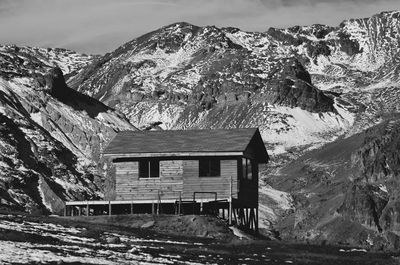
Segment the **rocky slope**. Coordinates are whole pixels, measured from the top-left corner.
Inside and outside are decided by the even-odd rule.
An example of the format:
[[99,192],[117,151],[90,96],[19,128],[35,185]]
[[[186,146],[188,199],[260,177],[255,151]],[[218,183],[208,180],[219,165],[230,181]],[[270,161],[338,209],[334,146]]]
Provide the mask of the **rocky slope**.
[[287,147],[299,146],[328,141],[342,132],[352,124],[353,117],[342,104],[338,104],[331,94],[323,92],[314,86],[309,73],[302,62],[304,58],[298,56],[269,33],[246,33],[234,28],[199,27],[185,23],[176,23],[147,34],[129,42],[95,62],[67,81],[73,88],[94,97],[124,113],[134,125],[143,126],[154,123],[161,123],[161,127],[166,129],[209,128],[260,127],[265,140],[270,143]]
[[[400,103],[398,95],[400,86],[398,72],[400,12],[383,12],[370,18],[345,20],[339,27],[333,28],[317,25],[310,27],[295,27],[285,30],[271,30],[285,42],[305,50],[309,59],[306,68],[309,72],[315,85],[324,91],[334,93],[337,101],[347,105],[355,115],[355,121],[352,127],[337,141],[306,154],[293,162],[280,168],[281,163],[270,169],[265,177],[265,181],[274,187],[290,193],[293,198],[293,208],[283,212],[275,223],[280,225],[282,236],[310,241],[316,240],[322,242],[362,245],[373,248],[397,248],[399,240],[395,220],[398,213],[396,206],[398,187],[397,173],[398,117]],[[290,153],[281,158],[289,162],[294,157]],[[315,51],[308,47],[315,47]]]
[[379,100],[372,97],[376,94],[389,94],[388,89],[399,84],[398,65],[400,33],[399,24],[400,12],[394,11],[381,13],[366,19],[350,19],[335,27],[317,25],[279,29],[271,28],[263,33],[245,32],[235,28],[198,27],[187,23],[176,23],[146,34],[123,45],[114,51],[102,57],[68,81],[72,87],[94,97],[126,114],[132,123],[143,126],[154,123],[162,123],[161,127],[168,129],[176,128],[239,127],[259,126],[266,142],[270,143],[276,154],[292,147],[305,147],[330,141],[351,128],[351,133],[355,133],[379,122]]
[[398,249],[400,236],[398,228],[398,210],[399,172],[400,162],[398,149],[400,142],[399,134],[400,126],[399,116],[395,115],[381,123],[353,136],[335,141],[319,149],[313,151],[286,165],[264,180],[276,188],[292,193],[294,210],[287,211],[282,215],[277,229],[281,231],[282,237],[311,241],[359,245],[369,248],[387,249],[386,248]]
[[62,209],[62,200],[71,199],[81,199],[102,196],[101,187],[103,179],[94,174],[100,151],[115,134],[117,130],[135,129],[124,117],[98,101],[77,92],[67,87],[61,69],[55,66],[61,67],[69,73],[78,69],[92,58],[61,49],[44,49],[9,46],[0,46],[0,121],[0,195],[1,203],[32,212],[56,212]]
[[78,54],[74,51],[58,48],[21,47],[13,45],[0,45],[0,69],[1,77],[7,80],[16,77],[25,77],[40,74],[44,75],[49,67],[58,67],[66,74],[70,74],[78,71],[96,58],[90,55]]

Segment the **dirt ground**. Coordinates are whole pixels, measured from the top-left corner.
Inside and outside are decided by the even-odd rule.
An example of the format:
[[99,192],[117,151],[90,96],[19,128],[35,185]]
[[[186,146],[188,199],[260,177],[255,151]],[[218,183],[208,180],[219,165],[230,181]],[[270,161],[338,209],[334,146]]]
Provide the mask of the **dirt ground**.
[[182,264],[279,264],[336,265],[340,264],[359,265],[394,265],[400,263],[399,253],[372,252],[362,249],[356,249],[348,247],[334,246],[310,245],[260,239],[242,240],[237,239],[227,226],[225,222],[214,217],[202,216],[130,215],[120,216],[72,217],[74,218],[15,215],[0,215],[0,264]]
[[60,219],[96,224],[109,225],[123,227],[147,229],[159,233],[187,237],[213,238],[222,241],[229,241],[237,239],[237,238],[227,226],[226,221],[210,216],[188,215],[161,215],[139,214],[133,215],[98,216],[60,217]]

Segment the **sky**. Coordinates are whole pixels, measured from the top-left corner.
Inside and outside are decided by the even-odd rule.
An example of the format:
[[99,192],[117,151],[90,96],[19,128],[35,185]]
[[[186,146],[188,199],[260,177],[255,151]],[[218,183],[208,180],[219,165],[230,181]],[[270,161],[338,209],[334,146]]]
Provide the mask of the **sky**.
[[265,31],[270,27],[284,28],[296,25],[309,25],[317,23],[337,26],[342,21],[349,18],[367,17],[383,11],[400,10],[400,0],[229,0],[0,0],[0,44],[10,44],[46,47],[62,47],[90,54],[102,54],[112,51],[124,43],[150,31],[172,23],[185,21],[199,26],[214,25],[221,27],[233,26],[248,31]]

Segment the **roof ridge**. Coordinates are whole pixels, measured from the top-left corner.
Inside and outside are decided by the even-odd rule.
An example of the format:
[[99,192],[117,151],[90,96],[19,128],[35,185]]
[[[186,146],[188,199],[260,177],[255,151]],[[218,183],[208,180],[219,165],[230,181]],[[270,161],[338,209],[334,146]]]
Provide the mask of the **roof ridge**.
[[107,146],[102,154],[111,154],[115,155],[119,154],[148,153],[177,153],[200,152],[204,153],[227,152],[244,152],[247,148],[254,135],[259,132],[258,128],[233,128],[229,129],[202,129],[180,130],[146,131],[120,131],[115,137]]
[[120,133],[142,133],[155,132],[153,133],[160,132],[158,133],[165,132],[192,132],[211,131],[228,131],[247,130],[251,130],[255,131],[259,128],[255,127],[252,127],[248,128],[228,128],[208,129],[188,129],[168,130],[128,130],[118,132]]

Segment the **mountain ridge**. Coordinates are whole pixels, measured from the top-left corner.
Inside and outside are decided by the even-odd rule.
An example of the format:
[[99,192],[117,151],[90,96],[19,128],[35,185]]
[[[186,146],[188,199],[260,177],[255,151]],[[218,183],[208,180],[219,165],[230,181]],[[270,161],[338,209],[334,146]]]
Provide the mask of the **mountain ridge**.
[[336,27],[322,25],[296,26],[285,29],[271,28],[264,32],[247,32],[234,28],[200,27],[181,22],[168,25],[139,37],[100,57],[80,55],[67,50],[9,46],[0,46],[0,146],[1,150],[0,198],[11,205],[31,211],[57,212],[63,200],[102,198],[103,193],[110,185],[102,174],[108,170],[107,164],[96,170],[102,148],[120,130],[150,129],[157,127],[164,129],[233,128],[259,127],[268,149],[274,158],[261,176],[260,199],[260,218],[264,228],[278,228],[283,238],[365,246],[369,248],[397,248],[398,237],[397,224],[397,155],[393,148],[397,146],[400,77],[399,73],[400,11],[381,12],[369,18],[346,20]]
[[[99,102],[67,87],[60,66],[70,72],[75,72],[84,64],[88,63],[87,56],[60,49],[50,49],[10,46],[0,46],[0,79],[0,117],[2,125],[0,129],[0,198],[1,204],[35,213],[61,212],[65,200],[89,198],[101,198],[104,179],[96,170],[102,148],[119,130],[136,129],[120,114]],[[43,52],[48,52],[50,56],[44,56]]]
[[[339,115],[332,96],[327,96],[313,85],[309,74],[299,59],[294,56],[279,55],[275,58],[269,57],[264,51],[254,52],[249,50],[248,45],[238,40],[237,36],[233,36],[232,30],[238,33],[238,29],[227,28],[219,29],[214,26],[199,27],[186,23],[175,23],[144,35],[125,44],[93,64],[79,74],[67,81],[73,88],[99,99],[105,103],[120,110],[135,124],[145,127],[149,124],[159,122],[164,129],[221,127],[228,126],[223,120],[230,120],[233,127],[238,126],[260,126],[273,116],[287,124],[300,123],[296,115],[286,116],[279,107],[298,108],[299,115],[321,123],[321,127],[326,127],[326,136],[316,137],[313,128],[306,127],[301,129],[305,139],[300,139],[294,146],[309,144],[312,138],[323,142],[333,134],[339,134],[352,123],[351,114]],[[264,135],[274,135],[271,141],[280,146],[292,137],[284,134],[288,126],[270,130],[271,126],[263,126]],[[312,113],[327,112],[326,116],[336,117],[339,121],[334,124],[322,121]],[[251,120],[260,120],[260,122],[243,122],[230,113],[247,112]],[[271,42],[267,36],[255,46],[260,46],[260,42]],[[339,112],[344,113],[346,109],[341,106]],[[292,124],[289,129],[290,133],[295,130]],[[215,119],[218,112],[221,120]],[[247,106],[253,106],[254,110],[249,110]],[[273,114],[267,108],[275,109]],[[254,113],[261,113],[255,118]]]

